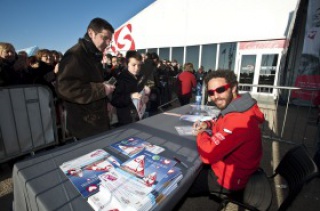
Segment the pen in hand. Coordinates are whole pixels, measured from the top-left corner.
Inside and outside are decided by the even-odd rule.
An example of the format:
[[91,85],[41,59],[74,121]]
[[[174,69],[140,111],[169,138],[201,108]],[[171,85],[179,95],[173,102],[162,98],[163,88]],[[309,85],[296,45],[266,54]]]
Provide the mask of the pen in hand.
[[194,130],[200,130],[201,128],[201,120],[200,122],[199,120],[195,122],[193,126]]
[[176,157],[174,157],[174,160],[178,162],[176,163],[179,163],[185,167],[185,168],[189,168],[187,164],[186,164]]
[[199,121],[196,121],[193,125],[193,133],[192,131],[193,135],[197,135],[201,130],[202,129],[201,126],[201,121],[197,120]]

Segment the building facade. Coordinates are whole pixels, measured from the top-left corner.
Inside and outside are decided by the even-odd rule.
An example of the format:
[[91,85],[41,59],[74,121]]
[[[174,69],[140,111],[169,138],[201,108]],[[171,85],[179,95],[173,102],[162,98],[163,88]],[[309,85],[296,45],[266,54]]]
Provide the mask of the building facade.
[[[202,66],[207,70],[226,69],[234,71],[237,75],[240,83],[244,84],[277,86],[282,85],[291,86],[295,84],[297,68],[299,67],[306,23],[306,13],[308,2],[314,0],[246,0],[242,1],[236,0],[203,0],[199,1],[193,0],[158,0],[118,28],[114,35],[114,41],[113,52],[124,52],[135,49],[142,53],[151,52],[157,52],[161,59],[171,60],[175,59],[181,64],[192,62],[196,68]],[[277,95],[276,89],[251,86],[242,86],[240,89],[258,94]]]

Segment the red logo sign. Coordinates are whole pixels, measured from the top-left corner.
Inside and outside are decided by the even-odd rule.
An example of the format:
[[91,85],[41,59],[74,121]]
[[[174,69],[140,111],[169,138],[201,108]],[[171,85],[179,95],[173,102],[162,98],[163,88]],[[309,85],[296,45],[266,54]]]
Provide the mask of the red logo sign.
[[126,50],[124,51],[131,50],[135,50],[135,43],[133,38],[131,34],[132,32],[132,26],[131,24],[127,24],[119,29],[114,33],[114,41],[115,45],[112,46],[112,51],[115,52],[119,51],[120,50]]

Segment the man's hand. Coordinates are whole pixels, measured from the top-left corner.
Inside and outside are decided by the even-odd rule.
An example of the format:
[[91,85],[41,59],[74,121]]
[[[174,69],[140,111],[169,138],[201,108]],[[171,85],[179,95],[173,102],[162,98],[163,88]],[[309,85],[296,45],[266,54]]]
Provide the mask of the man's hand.
[[142,95],[138,92],[135,92],[131,94],[131,98],[134,99],[140,99]]
[[143,101],[146,105],[149,101],[149,96],[144,96]]
[[150,87],[146,86],[144,86],[144,91],[146,96],[149,96],[151,92],[151,91]]
[[193,135],[197,136],[199,133],[207,129],[207,124],[204,122],[198,121],[194,123],[193,126]]
[[198,121],[194,123],[193,126],[194,130],[200,131],[208,129],[207,128],[207,124],[204,122]]
[[107,109],[108,113],[111,113],[113,111],[113,107],[111,103],[107,103]]
[[104,83],[103,82],[104,86],[106,95],[108,95],[112,94],[115,88],[115,86],[110,84]]
[[149,95],[150,97],[151,90],[148,86],[144,86],[144,92],[145,94],[143,100],[144,103],[147,104],[149,100]]

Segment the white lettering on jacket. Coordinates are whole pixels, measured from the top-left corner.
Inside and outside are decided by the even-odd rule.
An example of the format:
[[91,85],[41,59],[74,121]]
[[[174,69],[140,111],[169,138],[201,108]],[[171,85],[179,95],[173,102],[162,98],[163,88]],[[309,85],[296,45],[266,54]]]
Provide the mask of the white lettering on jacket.
[[211,138],[211,140],[217,145],[218,145],[222,142],[221,141],[225,140],[225,137],[219,132],[215,133]]
[[224,132],[229,133],[227,134],[232,134],[232,131],[228,129],[224,128],[224,130],[223,128]]

